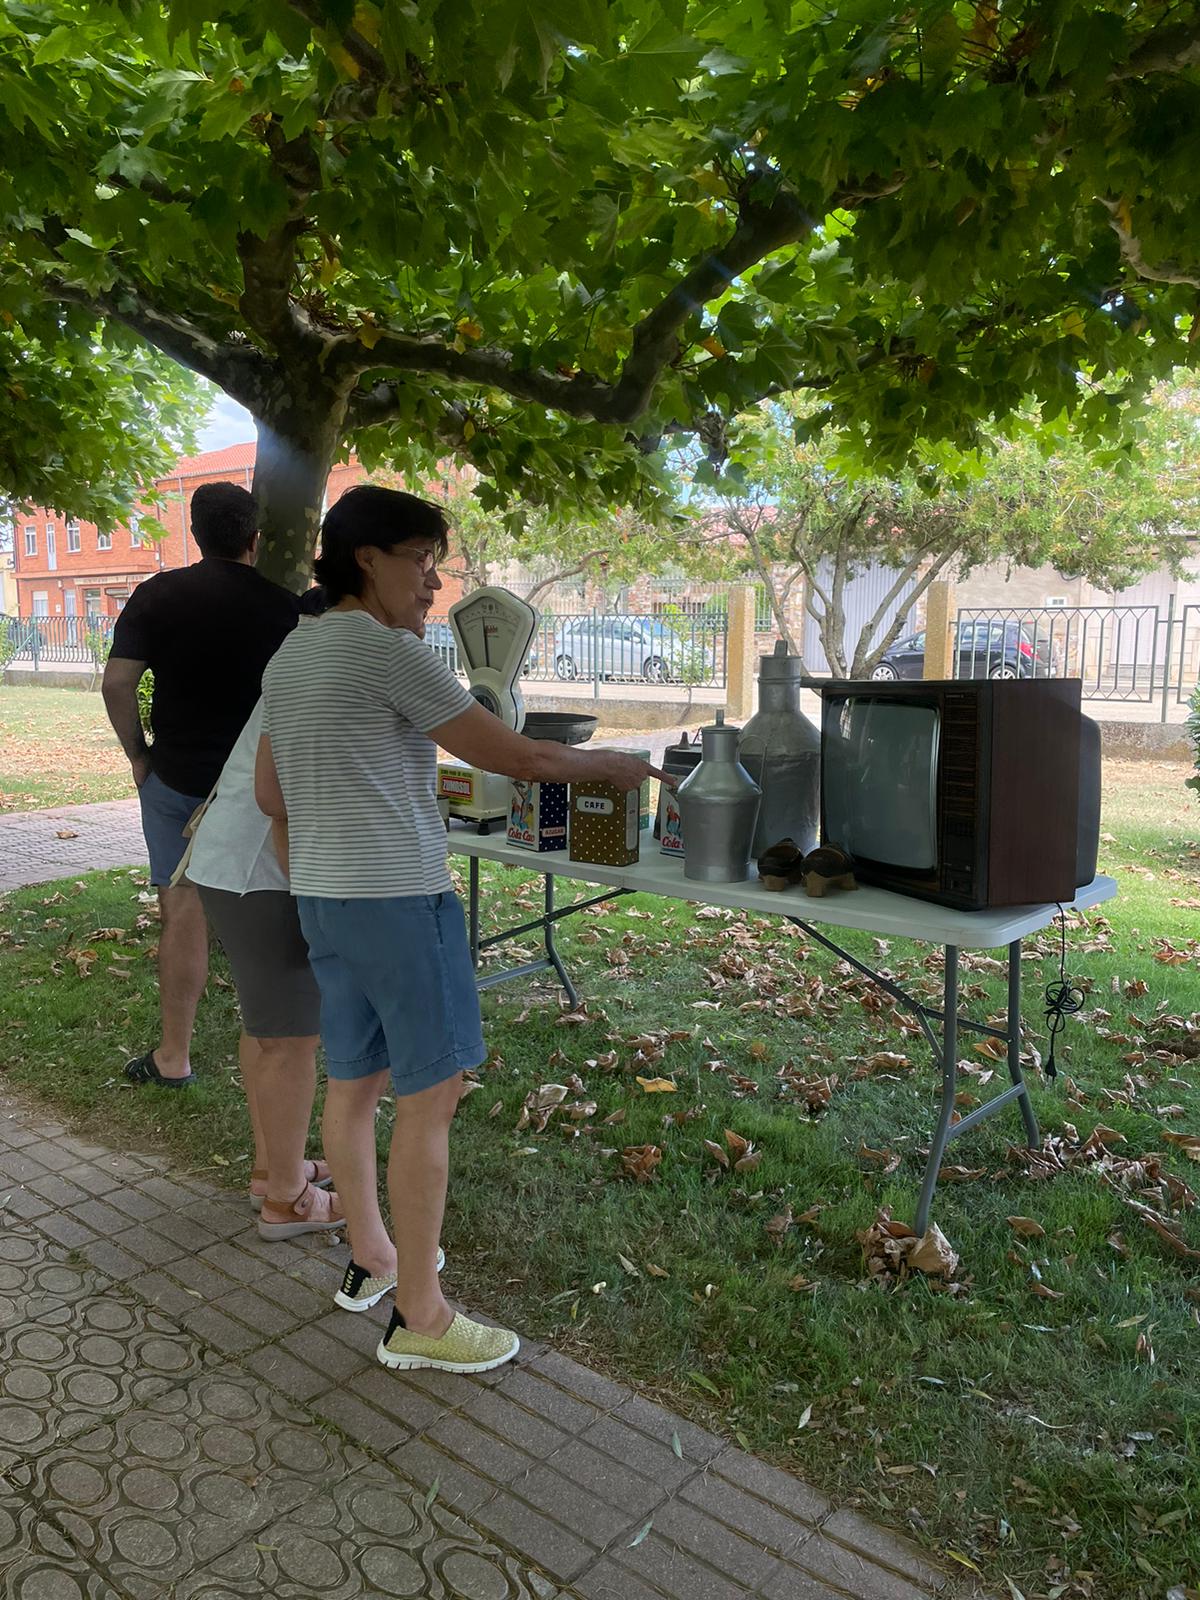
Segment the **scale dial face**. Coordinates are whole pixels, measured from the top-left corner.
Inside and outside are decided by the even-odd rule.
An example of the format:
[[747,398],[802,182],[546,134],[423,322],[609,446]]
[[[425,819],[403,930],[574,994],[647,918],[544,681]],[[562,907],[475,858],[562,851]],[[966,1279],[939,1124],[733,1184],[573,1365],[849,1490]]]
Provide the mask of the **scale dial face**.
[[469,598],[456,609],[455,616],[469,668],[505,672],[513,655],[525,645],[529,631],[528,623],[515,609],[496,597],[483,594]]

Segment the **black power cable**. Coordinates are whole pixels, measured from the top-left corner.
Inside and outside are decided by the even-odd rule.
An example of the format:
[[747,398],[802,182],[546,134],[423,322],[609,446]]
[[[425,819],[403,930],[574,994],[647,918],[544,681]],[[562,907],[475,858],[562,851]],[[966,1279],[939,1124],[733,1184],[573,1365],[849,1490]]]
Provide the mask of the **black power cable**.
[[1061,903],[1057,903],[1060,928],[1060,968],[1058,981],[1051,983],[1045,990],[1045,1018],[1049,1031],[1049,1052],[1044,1068],[1045,1076],[1051,1080],[1057,1077],[1057,1069],[1055,1060],[1056,1038],[1065,1025],[1067,1017],[1082,1010],[1085,998],[1083,991],[1068,980],[1066,969],[1066,934],[1065,911]]

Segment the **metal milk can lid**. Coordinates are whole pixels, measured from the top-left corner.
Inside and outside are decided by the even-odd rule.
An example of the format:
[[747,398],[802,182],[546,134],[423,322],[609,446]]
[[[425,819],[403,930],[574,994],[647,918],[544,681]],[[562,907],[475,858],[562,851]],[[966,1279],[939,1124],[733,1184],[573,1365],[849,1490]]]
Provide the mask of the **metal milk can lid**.
[[787,641],[781,639],[776,642],[772,654],[759,656],[758,676],[760,683],[770,682],[799,683],[805,673],[803,659],[789,652]]
[[716,710],[714,724],[704,726],[701,730],[704,760],[736,761],[738,740],[741,730],[739,726],[725,723],[723,710]]

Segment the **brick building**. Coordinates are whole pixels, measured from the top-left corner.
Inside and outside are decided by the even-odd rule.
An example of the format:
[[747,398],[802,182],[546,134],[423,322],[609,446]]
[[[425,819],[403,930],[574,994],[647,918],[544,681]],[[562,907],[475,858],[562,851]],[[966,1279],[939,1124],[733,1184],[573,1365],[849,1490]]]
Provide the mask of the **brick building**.
[[[201,557],[188,528],[192,494],[201,484],[229,481],[252,488],[256,446],[251,441],[179,460],[172,474],[158,481],[159,503],[136,512],[129,522],[104,535],[93,523],[63,516],[41,507],[17,514],[14,526],[13,553],[18,615],[71,618],[116,617],[136,585],[155,573],[193,564]],[[347,489],[367,479],[366,472],[354,458],[332,468],[327,484],[326,505],[334,503]],[[458,586],[449,581],[439,611],[459,596]]]

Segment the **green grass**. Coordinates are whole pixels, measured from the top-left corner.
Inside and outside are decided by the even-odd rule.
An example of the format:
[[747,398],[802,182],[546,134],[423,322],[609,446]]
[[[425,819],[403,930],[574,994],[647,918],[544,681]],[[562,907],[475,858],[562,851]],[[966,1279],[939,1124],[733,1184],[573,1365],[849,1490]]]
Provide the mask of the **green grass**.
[[31,686],[0,685],[0,813],[129,797],[135,792],[128,766],[108,722],[99,692]]
[[[1035,1181],[1008,1154],[1020,1123],[1002,1115],[951,1146],[949,1161],[984,1175],[940,1188],[933,1216],[962,1257],[956,1294],[920,1277],[889,1290],[867,1282],[857,1235],[884,1205],[909,1219],[936,1104],[934,1072],[921,1044],[827,955],[762,918],[698,917],[688,907],[638,897],[564,924],[559,944],[586,1000],[587,1021],[564,1025],[554,988],[525,980],[484,997],[491,1060],[459,1112],[446,1240],[454,1293],[642,1386],[863,1510],[979,1566],[997,1591],[1035,1597],[1160,1600],[1170,1586],[1200,1582],[1197,1261],[1176,1256],[1092,1170]],[[0,1070],[91,1127],[164,1142],[189,1168],[243,1180],[246,1126],[236,1079],[234,1003],[219,962],[200,1018],[196,1054],[205,1078],[188,1097],[156,1096],[122,1086],[120,1063],[153,1037],[152,924],[140,874],[117,873],[9,896],[1,916]],[[1187,1183],[1200,1172],[1162,1131],[1200,1132],[1196,1034],[1161,1019],[1194,1017],[1200,994],[1200,810],[1182,788],[1182,767],[1140,765],[1109,770],[1102,865],[1120,878],[1122,897],[1071,930],[1069,968],[1089,986],[1086,1015],[1069,1023],[1059,1080],[1034,1094],[1044,1129],[1110,1127],[1126,1137],[1117,1154],[1162,1153],[1165,1167]],[[596,1114],[577,1124],[556,1113],[544,1134],[516,1127],[527,1094],[577,1074]],[[919,947],[857,938],[851,947],[933,992],[940,978]],[[780,1068],[840,1076],[823,1116],[781,1092]],[[740,1176],[720,1169],[703,1147],[728,1128],[756,1144],[762,1164]],[[1026,962],[1026,1021],[1042,1050],[1041,988],[1054,974],[1049,940]],[[537,887],[527,874],[489,873],[487,903],[510,919]],[[965,973],[966,999],[981,1017],[1003,1008],[1000,978],[979,968]],[[664,1154],[651,1183],[623,1176],[620,1151],[653,1142]],[[912,1061],[891,1080],[850,1078],[855,1062],[886,1049]],[[657,1061],[639,1061],[633,1041],[661,1030],[685,1031]],[[858,1153],[861,1145],[901,1155],[890,1177]],[[1200,1211],[1179,1217],[1187,1247],[1200,1251]],[[789,1205],[798,1221],[778,1240],[766,1225]],[[1005,1218],[1034,1217],[1045,1234],[1023,1239]],[[675,1093],[644,1093],[638,1077],[670,1076]],[[1000,1085],[964,1074],[963,1090],[987,1095]],[[803,995],[813,1015],[784,1014]]]

